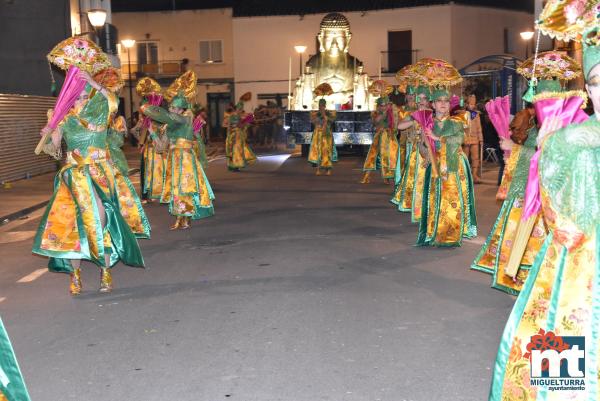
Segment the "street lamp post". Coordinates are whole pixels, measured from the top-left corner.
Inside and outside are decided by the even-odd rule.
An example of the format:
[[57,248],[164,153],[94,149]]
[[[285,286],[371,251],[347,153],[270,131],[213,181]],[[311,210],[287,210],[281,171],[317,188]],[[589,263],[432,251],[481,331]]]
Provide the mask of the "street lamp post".
[[133,123],[133,98],[132,89],[133,85],[131,69],[130,54],[130,49],[135,45],[136,41],[133,39],[125,39],[120,42],[127,50],[128,67],[129,89],[129,94],[130,116],[129,114],[130,125],[134,124]]
[[532,31],[525,31],[520,33],[521,38],[525,41],[526,47],[526,52],[525,59],[528,59],[529,57],[529,51],[528,53],[529,47],[529,43],[534,36],[535,33]]
[[299,55],[299,63],[300,61],[299,68],[299,75],[302,76],[303,72],[303,67],[302,56],[305,51],[306,51],[307,47],[308,46],[300,45],[296,45],[298,46],[294,46],[294,47],[296,51]]
[[90,22],[94,29],[99,45],[104,49],[104,47],[100,45],[100,38],[98,32],[98,30],[104,26],[106,21],[107,15],[106,10],[102,9],[91,9],[87,11],[87,15]]

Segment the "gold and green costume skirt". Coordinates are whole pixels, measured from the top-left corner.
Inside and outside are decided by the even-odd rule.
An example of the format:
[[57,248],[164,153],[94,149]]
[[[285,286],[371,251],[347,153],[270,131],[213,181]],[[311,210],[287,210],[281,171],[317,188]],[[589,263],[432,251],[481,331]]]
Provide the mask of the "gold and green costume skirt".
[[420,222],[417,246],[427,246],[452,247],[461,246],[463,238],[471,238],[477,236],[477,229],[473,183],[470,167],[465,155],[461,152],[458,156],[458,171],[445,173],[444,178],[432,176],[431,165],[428,166],[425,175],[425,184],[423,188],[422,216]]
[[167,159],[166,176],[160,203],[169,203],[169,214],[180,217],[190,217],[195,220],[215,215],[213,206],[214,194],[202,167],[193,148],[193,141],[180,138],[170,148]]
[[364,163],[363,168],[363,172],[381,170],[382,178],[387,179],[394,178],[399,148],[397,139],[391,129],[379,129],[375,134]]
[[247,143],[247,131],[236,127],[229,130],[226,140],[226,154],[228,169],[235,170],[244,168],[249,164],[255,162],[257,158],[256,156]]
[[337,162],[338,159],[337,150],[335,146],[333,136],[329,130],[325,130],[318,126],[313,133],[308,156],[308,162],[319,168],[326,169],[331,169],[333,166],[333,162]]
[[[516,301],[503,333],[496,359],[489,399],[491,401],[563,401],[567,400],[582,401],[595,401],[599,399],[600,391],[598,376],[600,369],[600,359],[597,352],[600,344],[600,231],[598,227],[577,240],[577,235],[554,231],[548,235],[531,268],[527,279]],[[551,391],[543,387],[532,386],[530,382],[530,362],[527,355],[532,336],[540,335],[544,344],[554,345],[553,340],[545,333],[551,331],[557,336],[583,336],[585,340],[585,390],[567,391]]]
[[506,163],[501,182],[496,195],[496,200],[502,201],[506,199],[511,185],[513,176],[515,172],[516,167],[519,160],[520,156],[521,145],[513,144],[510,155]]
[[522,215],[525,199],[515,196],[504,201],[496,221],[487,239],[472,265],[472,269],[492,274],[492,287],[514,295],[520,291],[527,277],[530,268],[546,237],[546,228],[540,212],[538,215],[532,233],[527,243],[517,275],[514,279],[504,273],[508,263]]
[[[120,260],[127,265],[143,267],[144,263],[133,227],[137,230],[140,237],[149,237],[150,226],[138,200],[133,199],[129,194],[132,189],[110,160],[105,149],[88,148],[88,156],[84,157],[72,152],[67,153],[67,163],[56,175],[53,194],[42,218],[34,240],[33,253],[50,257],[49,266],[50,271],[69,273],[73,271],[70,260],[77,259],[90,261],[99,266],[105,266],[105,255],[110,255],[111,267]],[[94,193],[98,196],[105,210],[107,224],[102,229],[101,218]]]
[[206,153],[206,146],[202,138],[197,138],[199,139],[194,140],[194,150],[195,152],[198,157],[200,164],[205,171],[208,167],[208,159]]
[[144,163],[144,184],[143,193],[147,194],[148,199],[160,199],[163,189],[165,177],[166,155],[158,152],[152,143],[150,143],[145,146],[143,157]]
[[414,141],[408,141],[406,145],[406,160],[403,169],[399,164],[396,170],[396,183],[394,195],[390,202],[397,206],[398,212],[411,212],[411,222],[418,223],[421,218],[421,212],[426,166],[420,154],[419,149],[418,140]]

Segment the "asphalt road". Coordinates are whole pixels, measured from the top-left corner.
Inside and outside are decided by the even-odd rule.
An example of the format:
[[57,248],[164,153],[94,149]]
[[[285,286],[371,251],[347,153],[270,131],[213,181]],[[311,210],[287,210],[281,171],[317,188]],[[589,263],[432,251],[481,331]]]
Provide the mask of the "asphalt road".
[[485,401],[499,339],[514,298],[489,288],[490,277],[468,269],[499,209],[493,200],[495,185],[477,185],[477,205],[481,236],[456,249],[414,248],[417,228],[388,202],[390,189],[374,176],[371,185],[359,185],[361,159],[347,156],[336,165],[333,177],[316,177],[304,159],[275,156],[263,158],[254,166],[240,173],[228,173],[222,160],[211,163],[208,174],[216,194],[215,217],[195,222],[189,231],[169,232],[171,219],[165,206],[151,205],[146,209],[152,224],[152,239],[141,242],[147,270],[118,266],[114,269],[115,291],[110,294],[98,294],[99,269],[84,264],[84,295],[74,299],[67,294],[68,276],[44,272],[45,260],[31,254],[31,239],[41,213],[0,228],[0,313],[9,331],[33,401],[165,401],[319,401]]

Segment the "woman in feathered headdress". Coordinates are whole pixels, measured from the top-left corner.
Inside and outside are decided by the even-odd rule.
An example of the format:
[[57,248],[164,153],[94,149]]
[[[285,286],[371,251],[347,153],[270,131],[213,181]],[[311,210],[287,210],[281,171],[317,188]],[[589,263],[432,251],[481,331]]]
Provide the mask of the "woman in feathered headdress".
[[[111,120],[117,111],[118,99],[108,82],[106,87],[96,81],[92,76],[111,66],[107,58],[94,43],[90,42],[84,37],[72,37],[58,44],[48,55],[49,62],[69,71],[49,124],[41,131],[45,139],[51,133],[53,146],[59,149],[62,138],[66,141],[67,153],[66,163],[56,176],[54,193],[44,214],[34,240],[33,253],[50,257],[49,270],[70,274],[70,294],[79,295],[82,289],[80,271],[81,259],[90,261],[101,267],[101,280],[100,291],[109,292],[112,288],[111,267],[120,260],[127,265],[143,267],[144,262],[135,236],[149,237],[150,226],[140,205],[136,204],[126,181],[110,159],[107,143],[107,134]],[[119,196],[123,195],[123,204]]]
[[398,145],[397,134],[398,114],[395,106],[390,101],[388,96],[393,91],[393,87],[384,81],[379,80],[373,83],[370,89],[371,94],[378,97],[376,103],[376,110],[372,112],[372,120],[375,131],[372,144],[371,144],[363,165],[363,177],[360,183],[365,184],[370,183],[370,173],[379,169],[381,170],[381,175],[385,184],[389,184],[391,180],[395,178],[395,171],[398,155]]
[[255,162],[257,158],[248,143],[248,128],[254,121],[254,117],[252,113],[245,113],[243,104],[251,99],[251,93],[248,92],[241,96],[233,111],[224,115],[224,124],[227,128],[226,149],[227,166],[230,171],[238,171]]
[[322,96],[318,103],[319,107],[318,111],[311,112],[311,120],[314,126],[308,157],[308,162],[312,164],[316,167],[316,175],[321,175],[324,169],[326,175],[331,175],[333,166],[333,162],[337,162],[337,152],[332,131],[332,127],[336,117],[336,112],[326,110],[327,101],[323,97],[329,95],[334,92],[329,85],[325,83],[318,86],[315,91],[315,96]]
[[[583,42],[583,68],[587,91],[595,113],[590,119],[580,108],[584,101],[580,93],[548,93],[536,96],[533,100],[541,127],[538,134],[539,152],[533,157],[525,197],[524,219],[528,220],[541,210],[549,229],[549,234],[531,266],[528,277],[516,301],[503,333],[494,368],[489,401],[500,401],[518,398],[523,401],[558,400],[596,401],[600,392],[600,384],[597,379],[600,368],[599,350],[600,310],[600,52],[598,13],[599,1],[549,0],[538,21],[538,29],[560,40],[577,40]],[[583,385],[568,386],[550,391],[547,386],[532,383],[532,378],[555,373],[568,365],[569,377],[580,380]],[[580,351],[579,355],[572,354],[568,361],[535,358],[536,351],[574,351],[576,346]]]
[[171,142],[167,159],[166,175],[160,203],[169,203],[169,212],[177,218],[171,230],[190,228],[192,220],[208,217],[214,214],[213,202],[214,194],[194,149],[193,113],[189,110],[191,106],[189,99],[195,97],[196,83],[196,75],[190,70],[178,78],[167,91],[168,100],[170,100],[168,112],[159,106],[145,104],[140,108],[143,114],[160,123],[165,124],[166,134]]

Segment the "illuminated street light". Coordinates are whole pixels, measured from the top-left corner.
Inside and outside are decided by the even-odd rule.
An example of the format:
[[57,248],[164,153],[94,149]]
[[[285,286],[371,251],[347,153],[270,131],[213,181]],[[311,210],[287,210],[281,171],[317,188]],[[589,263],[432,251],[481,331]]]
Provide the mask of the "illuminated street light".
[[88,18],[91,24],[94,28],[100,28],[104,26],[106,21],[107,15],[107,14],[106,10],[100,9],[91,9],[87,11]]
[[529,43],[534,36],[535,33],[532,31],[525,31],[520,33],[521,38],[526,42],[526,52],[525,59],[527,60],[529,56]]
[[300,62],[299,67],[300,65],[299,71],[299,75],[302,75],[303,71],[302,54],[306,51],[307,47],[308,46],[301,45],[297,45],[295,46],[294,47],[295,51],[299,54],[300,58]]

